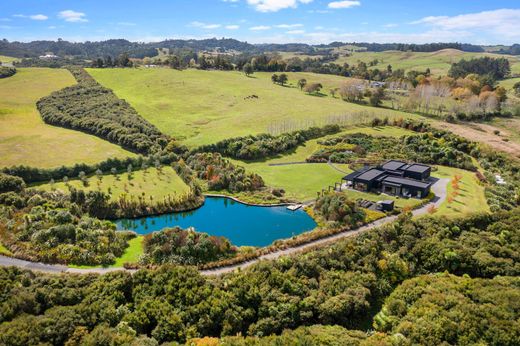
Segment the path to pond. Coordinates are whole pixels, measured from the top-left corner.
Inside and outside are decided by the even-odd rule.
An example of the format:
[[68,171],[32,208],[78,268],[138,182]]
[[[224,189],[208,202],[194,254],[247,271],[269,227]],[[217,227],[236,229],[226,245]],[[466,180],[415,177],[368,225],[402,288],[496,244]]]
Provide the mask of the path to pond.
[[[398,216],[389,216],[366,225],[354,230],[347,231],[313,241],[299,246],[273,252],[259,257],[248,262],[244,262],[234,265],[208,270],[201,270],[200,273],[205,276],[220,275],[240,269],[246,268],[262,260],[273,260],[283,256],[291,255],[338,241],[338,240],[354,236],[367,231],[394,221]],[[86,274],[92,273],[101,274],[122,270],[132,272],[136,271],[123,268],[95,268],[83,269],[71,268],[60,265],[54,265],[27,261],[8,257],[0,255],[0,266],[14,266],[25,269],[50,273],[61,273],[59,272]],[[418,216],[427,214],[430,206],[435,205],[438,209],[447,197],[447,185],[450,179],[439,179],[431,188],[436,197],[423,207],[417,209],[412,212],[414,216]]]

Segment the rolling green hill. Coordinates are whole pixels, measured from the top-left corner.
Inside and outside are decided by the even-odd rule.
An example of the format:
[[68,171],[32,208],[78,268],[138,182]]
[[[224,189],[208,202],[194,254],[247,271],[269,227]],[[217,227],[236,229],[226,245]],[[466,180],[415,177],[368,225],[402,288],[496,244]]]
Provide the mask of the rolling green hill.
[[0,167],[6,167],[16,165],[26,165],[44,168],[50,168],[79,163],[95,163],[113,157],[125,158],[133,154],[117,146],[96,137],[79,132],[48,125],[43,122],[36,108],[36,103],[40,98],[60,89],[74,84],[75,80],[67,70],[39,68],[22,68],[12,77],[0,80]]
[[310,81],[322,82],[325,92],[328,86],[340,86],[345,77],[323,75],[290,73],[289,78],[293,85],[283,87],[272,83],[270,73],[256,73],[250,78],[239,72],[188,70],[181,71],[169,69],[158,68],[154,69],[88,69],[89,73],[101,84],[113,90],[117,96],[127,101],[145,118],[165,133],[180,139],[190,147],[211,143],[227,138],[272,131],[285,132],[315,125],[324,125],[341,117],[342,122],[349,124],[369,122],[373,117],[402,117],[411,116],[400,112],[363,106],[345,102],[324,94],[313,96],[302,92],[294,85],[299,78],[306,78]]

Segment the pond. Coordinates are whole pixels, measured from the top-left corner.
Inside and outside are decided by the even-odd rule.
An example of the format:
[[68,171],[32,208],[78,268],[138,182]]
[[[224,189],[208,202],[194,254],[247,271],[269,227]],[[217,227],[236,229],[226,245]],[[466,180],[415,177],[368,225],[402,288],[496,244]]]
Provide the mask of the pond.
[[172,213],[135,219],[122,219],[116,221],[117,229],[122,230],[132,230],[143,235],[166,228],[178,226],[182,228],[194,227],[198,232],[202,232],[217,236],[223,236],[229,239],[235,246],[255,246],[260,247],[269,245],[277,239],[288,238],[316,228],[316,223],[304,210],[291,211],[284,207],[268,207],[250,206],[240,203],[228,198],[216,197],[207,197],[203,206],[193,211],[180,213]]

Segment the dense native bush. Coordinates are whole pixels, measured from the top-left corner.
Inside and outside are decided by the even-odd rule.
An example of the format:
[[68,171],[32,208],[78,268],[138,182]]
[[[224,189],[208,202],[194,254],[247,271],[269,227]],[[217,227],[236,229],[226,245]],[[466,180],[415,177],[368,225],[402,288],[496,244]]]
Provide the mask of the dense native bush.
[[6,174],[2,173],[0,173],[0,193],[2,193],[12,191],[22,191],[25,185],[24,180],[19,177]]
[[135,152],[147,155],[161,152],[167,145],[170,140],[168,136],[162,134],[156,127],[140,117],[136,111],[125,101],[120,99],[109,89],[102,87],[83,69],[75,67],[69,67],[78,82],[77,85],[65,88],[39,100],[37,106],[44,121],[53,125],[79,130],[95,135]]
[[[261,262],[241,271],[219,277],[203,277],[193,268],[178,266],[164,266],[156,270],[141,270],[134,274],[119,272],[98,276],[60,276],[36,274],[14,268],[0,268],[0,342],[9,345],[28,345],[40,343],[61,344],[68,340],[76,342],[117,338],[153,338],[156,342],[181,341],[195,337],[241,335],[265,336],[306,325],[334,324],[349,328],[363,328],[382,300],[406,279],[434,272],[442,272],[486,278],[520,275],[520,210],[489,215],[483,214],[455,220],[424,218],[413,221],[403,216],[397,222],[358,236],[340,241],[326,248],[270,262]],[[478,315],[464,314],[437,319],[434,313],[441,302],[420,300],[424,278],[403,288],[400,294],[387,301],[387,312],[403,320],[388,320],[391,335],[396,330],[415,340],[444,334],[451,329],[444,324],[454,320],[460,326],[498,330],[519,319],[516,298],[508,292],[519,285],[504,278],[492,284],[484,296],[475,289],[483,282],[465,279],[466,294],[474,293],[476,304],[497,301],[497,307],[487,312],[480,306]],[[458,288],[452,295],[450,289],[441,289],[446,295],[445,302],[457,307],[465,304]],[[488,319],[486,326],[469,323],[482,314],[498,317]],[[492,345],[500,345],[508,334],[484,341]],[[390,303],[407,296],[412,307]],[[445,285],[432,283],[425,294]],[[425,318],[415,328],[413,316]],[[383,338],[390,335],[374,335]]]
[[217,152],[225,156],[238,159],[249,160],[264,158],[289,151],[301,145],[306,141],[313,139],[340,132],[341,128],[337,125],[328,125],[321,128],[315,126],[305,130],[301,130],[276,136],[268,134],[253,135],[244,137],[232,138],[221,141],[215,144],[207,145],[198,148],[195,152]]
[[265,186],[263,179],[258,174],[252,173],[247,173],[243,167],[235,165],[228,160],[223,158],[219,153],[199,153],[189,157],[186,162],[190,169],[195,172],[197,178],[207,181],[209,190],[227,190],[231,192],[250,191],[259,190]]
[[439,345],[443,344],[458,345],[480,344],[484,345],[517,345],[520,338],[520,330],[518,326],[518,317],[520,309],[520,277],[499,277],[492,279],[474,279],[444,274],[438,274],[419,277],[406,281],[387,298],[383,307],[374,320],[376,330],[387,333],[384,339],[390,343],[392,335],[399,335],[400,345]]
[[193,230],[185,230],[178,227],[148,234],[144,238],[144,246],[145,254],[141,262],[148,264],[163,264],[170,263],[196,265],[209,262],[221,260],[235,255],[236,250],[227,239],[223,237],[211,236],[205,233],[200,233]]
[[340,224],[342,226],[355,227],[360,225],[365,220],[365,213],[357,207],[355,201],[349,200],[346,195],[338,193],[329,193],[317,198],[314,208],[318,215],[327,221]]
[[11,67],[4,66],[0,66],[0,79],[9,77],[13,76],[16,72],[16,69]]
[[14,200],[14,196],[7,194],[0,194],[0,199],[3,203],[0,207],[0,234],[1,240],[11,251],[15,256],[24,258],[34,261],[41,261],[55,263],[62,263],[94,265],[105,265],[112,264],[116,257],[122,256],[124,249],[128,246],[127,241],[135,235],[124,232],[117,232],[113,223],[92,218],[83,213],[80,206],[70,202],[67,196],[59,194],[40,194],[32,192],[26,192]]
[[505,58],[500,58],[496,59],[488,57],[481,57],[468,60],[463,59],[460,61],[452,64],[449,72],[449,76],[456,78],[462,77],[463,78],[470,74],[476,74],[488,79],[491,84],[510,75],[510,62]]

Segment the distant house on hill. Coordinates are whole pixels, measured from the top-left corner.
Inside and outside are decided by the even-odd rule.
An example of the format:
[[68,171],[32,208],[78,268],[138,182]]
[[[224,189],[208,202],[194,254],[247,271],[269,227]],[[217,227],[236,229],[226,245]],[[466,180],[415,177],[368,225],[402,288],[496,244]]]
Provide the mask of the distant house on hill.
[[431,170],[430,166],[415,163],[409,164],[401,161],[391,160],[380,166],[374,167],[368,167],[352,173],[342,178],[348,185],[357,190],[366,192],[375,191],[382,192],[387,194],[401,196],[405,197],[424,198],[429,194],[433,183],[430,178]]
[[40,59],[58,59],[59,57],[59,56],[52,54],[47,54],[45,55],[39,56]]

